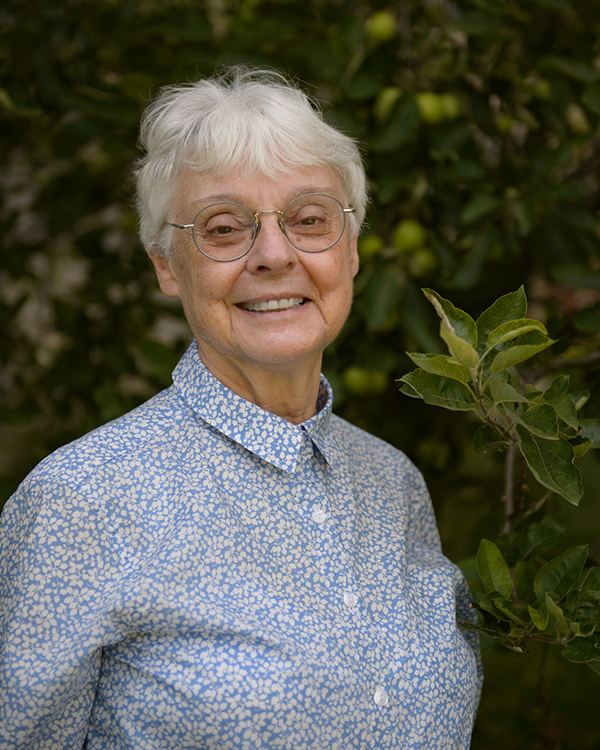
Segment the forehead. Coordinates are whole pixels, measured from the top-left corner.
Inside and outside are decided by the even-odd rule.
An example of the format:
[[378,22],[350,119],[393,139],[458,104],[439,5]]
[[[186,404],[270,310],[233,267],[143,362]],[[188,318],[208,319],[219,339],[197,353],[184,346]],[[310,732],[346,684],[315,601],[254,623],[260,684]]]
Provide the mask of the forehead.
[[199,205],[208,201],[230,200],[244,204],[251,208],[262,208],[281,207],[300,195],[312,192],[328,193],[343,202],[344,194],[339,175],[330,167],[303,167],[270,176],[261,174],[236,171],[221,175],[208,172],[201,172],[191,169],[184,170],[179,177],[176,201],[179,206]]

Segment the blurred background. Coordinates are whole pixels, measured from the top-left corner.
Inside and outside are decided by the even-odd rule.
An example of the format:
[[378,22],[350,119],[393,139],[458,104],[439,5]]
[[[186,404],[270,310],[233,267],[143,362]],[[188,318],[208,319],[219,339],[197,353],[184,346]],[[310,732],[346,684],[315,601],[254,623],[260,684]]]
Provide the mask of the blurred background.
[[[8,0],[0,10],[0,359],[0,507],[30,469],[54,448],[127,411],[171,382],[170,373],[191,338],[177,302],[162,296],[136,233],[131,174],[141,111],[160,86],[211,74],[219,64],[270,66],[294,78],[321,104],[328,120],[359,141],[368,168],[372,200],[360,245],[361,265],[353,313],[342,335],[326,354],[325,371],[334,388],[336,412],[404,450],[423,471],[431,491],[447,556],[467,567],[483,536],[495,536],[502,524],[502,457],[480,458],[471,450],[475,425],[467,414],[442,411],[399,394],[395,380],[413,368],[404,351],[440,351],[437,316],[419,289],[429,286],[476,317],[499,296],[525,285],[532,316],[544,321],[557,344],[534,361],[532,377],[550,379],[558,373],[570,374],[573,388],[592,391],[582,416],[600,418],[600,125],[600,5],[594,0],[400,0],[389,3],[336,0]],[[485,642],[486,685],[472,743],[474,750],[537,749],[590,750],[600,748],[597,714],[600,677],[582,665],[563,663],[559,654],[541,647],[519,656]],[[600,533],[600,464],[593,450],[578,462],[586,492],[578,509],[556,499],[554,514],[568,526],[564,544],[597,544]]]

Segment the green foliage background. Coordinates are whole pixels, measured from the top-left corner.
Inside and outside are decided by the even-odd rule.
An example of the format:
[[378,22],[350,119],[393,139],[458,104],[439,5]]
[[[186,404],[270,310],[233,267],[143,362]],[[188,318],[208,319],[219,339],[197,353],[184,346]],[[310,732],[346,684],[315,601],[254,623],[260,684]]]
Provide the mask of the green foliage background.
[[[477,425],[463,414],[444,412],[399,394],[395,380],[413,368],[404,351],[440,351],[436,317],[419,289],[430,286],[475,317],[501,295],[526,285],[530,316],[543,320],[556,344],[536,359],[528,378],[549,383],[556,373],[569,373],[572,386],[593,392],[582,416],[600,418],[600,270],[599,166],[600,162],[600,6],[596,0],[408,0],[387,3],[338,0],[19,0],[0,8],[0,235],[3,241],[0,280],[1,361],[0,454],[1,504],[33,465],[54,448],[130,408],[170,383],[170,372],[190,338],[178,306],[161,296],[137,237],[130,178],[140,113],[159,86],[210,74],[219,64],[269,65],[297,78],[323,106],[329,120],[360,141],[368,168],[373,198],[361,247],[362,262],[353,314],[341,337],[326,354],[325,371],[334,386],[338,413],[405,450],[424,472],[434,499],[445,550],[456,562],[473,557],[483,536],[494,537],[502,525],[502,459],[474,456],[471,441]],[[477,748],[599,748],[596,706],[600,681],[585,665],[564,664],[542,648],[520,657],[484,643],[487,679],[472,746]],[[586,491],[578,509],[556,499],[553,513],[569,527],[563,547],[589,543],[598,561],[600,518],[600,472],[595,451],[578,461]]]

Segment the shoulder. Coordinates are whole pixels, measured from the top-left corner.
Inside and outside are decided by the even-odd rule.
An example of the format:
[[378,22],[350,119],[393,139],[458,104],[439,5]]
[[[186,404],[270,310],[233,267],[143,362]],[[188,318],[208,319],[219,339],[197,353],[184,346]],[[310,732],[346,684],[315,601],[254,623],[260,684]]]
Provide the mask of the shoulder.
[[[85,529],[91,540],[91,529],[102,526],[112,533],[117,526],[122,526],[130,536],[142,538],[160,536],[163,526],[171,514],[168,504],[180,481],[182,445],[199,445],[199,420],[180,397],[177,390],[171,386],[137,408],[58,449],[33,469],[5,505],[0,524],[0,536],[24,539],[36,528],[42,535],[50,533],[54,528]],[[171,487],[171,493],[159,490]]]
[[138,462],[141,466],[148,455],[177,443],[179,434],[184,431],[191,418],[190,410],[179,396],[177,390],[171,386],[126,414],[99,427],[53,452],[32,470],[19,489],[36,494],[41,490],[53,486],[75,490],[95,475],[104,473],[105,468]]
[[334,414],[331,421],[331,435],[339,449],[351,456],[354,462],[359,462],[365,466],[371,466],[378,470],[384,469],[386,474],[400,474],[405,477],[411,477],[417,484],[423,484],[423,478],[419,470],[403,451],[378,437],[348,422],[342,418]]

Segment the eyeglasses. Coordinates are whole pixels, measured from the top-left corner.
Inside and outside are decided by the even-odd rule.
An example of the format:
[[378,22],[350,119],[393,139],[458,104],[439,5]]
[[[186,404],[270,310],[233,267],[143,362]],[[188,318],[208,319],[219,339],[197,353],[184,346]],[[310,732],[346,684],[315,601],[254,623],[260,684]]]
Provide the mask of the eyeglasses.
[[327,194],[313,193],[295,198],[284,210],[267,210],[254,213],[242,205],[232,202],[221,202],[209,205],[200,210],[192,223],[183,225],[167,222],[170,226],[181,229],[191,229],[195,244],[203,255],[216,261],[227,262],[239,259],[250,251],[261,228],[259,216],[272,213],[279,215],[278,225],[291,244],[300,251],[308,253],[320,253],[330,248],[340,240],[346,226],[346,214],[355,212],[355,208],[346,208],[335,198]]

